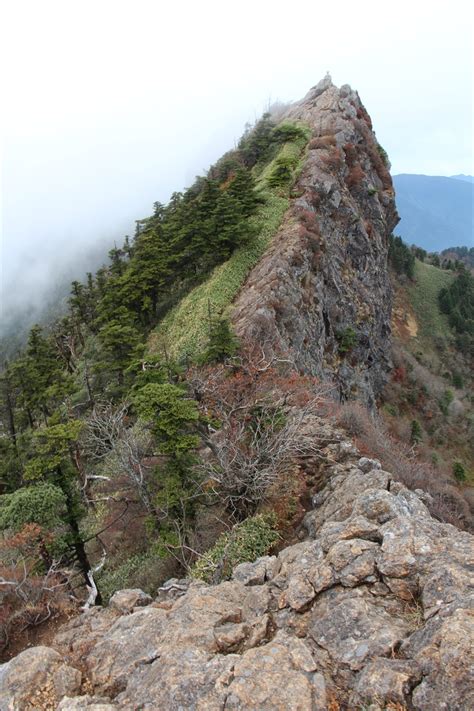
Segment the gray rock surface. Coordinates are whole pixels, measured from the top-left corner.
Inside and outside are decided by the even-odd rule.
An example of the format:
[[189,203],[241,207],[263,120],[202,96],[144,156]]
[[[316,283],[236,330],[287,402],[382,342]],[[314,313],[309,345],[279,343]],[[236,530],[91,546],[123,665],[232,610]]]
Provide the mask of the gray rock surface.
[[25,650],[8,662],[0,666],[0,711],[31,711],[37,708],[56,708],[57,703],[66,695],[74,695],[80,692],[82,675],[80,671],[67,663],[59,653],[52,648],[41,646],[37,646]]
[[[209,710],[235,709],[321,711],[337,701],[342,709],[385,709],[389,703],[417,711],[469,709],[473,704],[474,626],[472,571],[474,563],[473,536],[432,519],[422,500],[423,495],[393,484],[391,473],[361,464],[357,454],[350,457],[339,448],[340,463],[332,455],[325,463],[324,485],[317,494],[318,507],[306,515],[307,539],[283,549],[277,556],[268,556],[235,569],[232,580],[213,586],[187,580],[185,592],[176,598],[121,612],[114,607],[90,610],[68,623],[55,637],[54,649],[32,648],[1,668],[3,709],[31,709],[27,702],[37,690],[53,689],[59,709],[102,711],[159,708]],[[90,696],[80,696],[81,669]]]
[[132,612],[137,607],[142,607],[148,605],[152,602],[152,597],[139,589],[127,589],[116,592],[111,598],[109,603],[111,607],[121,613]]
[[[388,239],[398,221],[391,178],[383,159],[368,115],[357,94],[346,85],[339,90],[327,77],[310,91],[304,99],[289,108],[283,118],[304,122],[311,128],[312,136],[301,173],[294,188],[291,206],[269,249],[252,271],[235,304],[233,323],[239,336],[254,338],[290,353],[301,370],[333,382],[342,400],[355,395],[371,406],[384,383],[390,364],[390,324],[392,297],[387,268]],[[346,352],[341,347],[341,339],[349,332],[354,332],[355,342]]]

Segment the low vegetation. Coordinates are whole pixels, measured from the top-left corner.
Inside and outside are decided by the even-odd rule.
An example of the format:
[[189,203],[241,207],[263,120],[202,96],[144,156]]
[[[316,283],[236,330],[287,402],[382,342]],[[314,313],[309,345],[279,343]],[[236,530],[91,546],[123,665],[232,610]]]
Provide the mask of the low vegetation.
[[234,526],[231,531],[221,535],[213,547],[202,555],[191,570],[191,575],[206,582],[215,584],[230,578],[232,571],[238,564],[249,561],[253,561],[257,558],[266,554],[278,540],[279,536],[275,529],[276,521],[275,515],[269,514],[257,514]]
[[419,337],[421,341],[437,339],[445,343],[451,340],[448,320],[446,316],[440,312],[438,298],[441,289],[448,287],[454,279],[454,275],[450,272],[438,268],[420,261],[416,259],[414,267],[414,278],[415,284],[411,284],[407,287],[411,303],[413,307],[419,327]]

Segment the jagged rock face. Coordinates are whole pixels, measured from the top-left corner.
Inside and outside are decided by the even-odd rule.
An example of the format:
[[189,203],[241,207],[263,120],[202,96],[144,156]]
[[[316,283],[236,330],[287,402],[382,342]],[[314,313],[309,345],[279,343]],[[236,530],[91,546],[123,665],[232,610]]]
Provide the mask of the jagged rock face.
[[[372,129],[370,119],[357,94],[346,85],[339,89],[327,79],[321,82],[302,100],[287,111],[286,118],[303,121],[311,127],[313,134],[301,174],[294,189],[290,209],[270,248],[251,273],[236,302],[233,320],[237,333],[292,353],[298,367],[308,373],[333,380],[342,399],[356,396],[371,406],[385,381],[390,365],[390,324],[392,300],[387,268],[388,238],[398,221],[391,178]],[[353,347],[346,348],[348,335],[351,329],[356,334]]]
[[[472,587],[473,536],[432,519],[425,505],[426,493],[408,491],[375,461],[359,457],[354,447],[334,431],[333,443],[326,448],[325,485],[316,495],[303,524],[308,538],[278,553],[237,567],[232,580],[215,586],[190,581],[163,587],[153,603],[135,590],[120,593],[108,609],[94,608],[68,623],[55,638],[53,650],[42,647],[27,650],[0,669],[0,709],[24,710],[49,708],[97,711],[174,709],[201,710],[307,711],[402,708],[426,711],[474,708],[474,595]],[[50,706],[33,705],[30,699],[42,699],[43,689],[49,690]]]

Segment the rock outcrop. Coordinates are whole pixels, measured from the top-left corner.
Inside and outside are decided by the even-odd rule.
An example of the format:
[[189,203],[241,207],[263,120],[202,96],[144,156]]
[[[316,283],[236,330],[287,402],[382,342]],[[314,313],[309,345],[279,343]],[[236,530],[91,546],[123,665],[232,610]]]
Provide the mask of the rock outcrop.
[[290,209],[270,248],[251,273],[235,304],[233,320],[237,333],[292,353],[298,367],[307,373],[335,381],[341,400],[356,396],[371,406],[385,381],[390,364],[390,327],[392,298],[387,269],[388,238],[398,221],[394,199],[394,192],[385,154],[377,142],[370,119],[357,94],[348,85],[337,89],[328,77],[310,91],[304,99],[287,110],[282,119],[302,121],[311,128],[312,135],[302,171],[295,185]]
[[[120,592],[108,609],[94,608],[67,623],[57,635],[52,648],[30,648],[1,668],[0,710],[55,709],[92,711],[178,709],[196,710],[321,711],[328,709],[402,709],[459,711],[473,707],[474,622],[472,572],[474,553],[473,536],[432,518],[425,504],[427,494],[407,490],[375,461],[359,457],[353,445],[336,432],[321,469],[324,485],[315,495],[304,522],[305,539],[271,556],[237,566],[231,580],[212,587],[197,581],[177,581],[163,588],[152,603],[136,590]],[[45,697],[50,705],[40,705]]]

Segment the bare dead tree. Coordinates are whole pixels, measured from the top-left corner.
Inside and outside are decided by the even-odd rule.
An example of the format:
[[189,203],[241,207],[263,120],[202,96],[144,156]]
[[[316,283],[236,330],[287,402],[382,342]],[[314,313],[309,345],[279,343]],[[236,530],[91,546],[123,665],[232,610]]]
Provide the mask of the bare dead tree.
[[115,406],[107,402],[97,402],[87,420],[81,438],[81,449],[83,454],[87,459],[96,464],[103,460],[110,452],[126,428],[125,420],[129,405],[125,403]]
[[150,467],[146,465],[145,461],[153,452],[153,439],[149,429],[139,422],[130,428],[123,427],[116,438],[102,465],[102,471],[110,478],[121,474],[125,476],[136,493],[148,514],[158,521],[160,517],[154,504],[149,485],[149,473]]
[[291,408],[282,410],[269,403],[242,408],[238,414],[233,410],[222,424],[222,429],[216,434],[211,434],[207,440],[213,455],[201,463],[201,470],[204,478],[218,489],[220,497],[232,512],[246,515],[254,509],[256,505],[264,500],[268,490],[286,468],[297,459],[320,456],[322,437],[318,432],[318,426],[308,427],[309,419],[313,420],[318,408],[318,399],[316,398],[302,408]]
[[8,645],[11,631],[14,630],[16,634],[22,634],[27,628],[39,625],[45,622],[54,614],[64,610],[77,602],[71,591],[71,579],[73,572],[65,568],[61,559],[53,560],[47,571],[41,575],[34,572],[34,566],[22,555],[10,569],[10,574],[8,578],[0,577],[0,593],[5,604],[5,611],[9,612],[0,616],[0,647],[4,649]]
[[210,453],[203,458],[199,468],[207,489],[212,486],[219,498],[223,499],[229,511],[242,518],[252,512],[284,470],[295,460],[319,456],[322,436],[318,417],[327,407],[331,386],[323,386],[314,378],[297,372],[291,354],[274,352],[273,345],[263,342],[249,341],[244,343],[239,356],[212,368],[194,368],[187,375],[208,425],[201,427],[201,433]]

